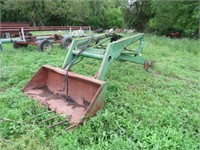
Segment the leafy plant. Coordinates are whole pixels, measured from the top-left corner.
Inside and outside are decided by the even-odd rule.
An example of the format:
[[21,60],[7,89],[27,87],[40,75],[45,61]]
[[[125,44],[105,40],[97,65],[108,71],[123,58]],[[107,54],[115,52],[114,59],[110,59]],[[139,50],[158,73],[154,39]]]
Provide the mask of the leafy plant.
[[[200,107],[200,79],[199,52],[198,41],[186,39],[173,39],[146,34],[145,39],[145,44],[143,56],[149,60],[156,60],[155,67],[147,72],[143,71],[143,66],[127,62],[114,61],[106,77],[107,87],[107,93],[104,108],[97,113],[97,115],[87,121],[81,126],[68,132],[64,131],[66,124],[50,129],[47,126],[56,122],[62,120],[62,116],[53,122],[42,122],[45,120],[56,115],[33,100],[22,93],[20,89],[29,81],[32,76],[43,64],[47,64],[57,67],[61,67],[67,51],[60,49],[56,44],[52,51],[42,53],[35,50],[35,47],[29,47],[26,49],[13,49],[11,44],[4,44],[4,51],[0,53],[0,149],[42,149],[46,150],[51,149],[89,149],[181,149],[200,149],[200,122],[199,117]],[[98,70],[99,61],[85,58],[71,70],[86,75],[90,75]]]

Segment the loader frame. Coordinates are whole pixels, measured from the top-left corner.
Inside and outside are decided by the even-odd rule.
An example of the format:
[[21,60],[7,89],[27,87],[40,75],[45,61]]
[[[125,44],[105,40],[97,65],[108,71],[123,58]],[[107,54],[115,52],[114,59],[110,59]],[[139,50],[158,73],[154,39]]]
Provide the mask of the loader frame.
[[[144,45],[144,34],[139,34],[129,37],[121,39],[118,40],[107,44],[107,47],[103,47],[105,46],[101,45],[107,41],[111,40],[114,34],[104,34],[106,35],[101,35],[97,37],[89,37],[78,39],[74,39],[69,50],[67,55],[64,61],[62,68],[67,70],[72,60],[80,53],[80,55],[81,56],[97,59],[102,60],[101,66],[95,76],[96,79],[103,80],[105,79],[105,76],[111,64],[114,60],[129,61],[135,63],[144,65],[144,69],[147,71],[149,67],[154,65],[154,61],[146,61],[142,56],[143,49]],[[128,50],[127,47],[139,40],[139,44],[136,50]],[[93,43],[96,43],[92,45],[89,45],[81,54],[80,52],[81,48],[92,39]],[[98,43],[98,39],[105,40]],[[101,37],[105,37],[106,38],[101,38]]]

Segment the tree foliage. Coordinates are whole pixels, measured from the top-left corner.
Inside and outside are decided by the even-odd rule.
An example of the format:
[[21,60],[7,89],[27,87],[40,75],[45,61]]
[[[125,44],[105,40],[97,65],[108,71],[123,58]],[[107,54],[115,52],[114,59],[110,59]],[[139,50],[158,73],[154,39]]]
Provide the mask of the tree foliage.
[[147,26],[147,24],[150,18],[152,17],[153,13],[151,11],[151,1],[137,0],[133,0],[131,4],[130,2],[125,9],[124,12],[124,18],[126,23],[129,28],[133,27],[139,31],[144,31],[144,30]]
[[178,1],[170,1],[162,0],[164,1],[151,0],[145,1],[147,0],[0,0],[1,4],[0,6],[1,12],[1,21],[25,22],[29,22],[32,26],[47,25],[89,25],[93,27],[93,29],[100,28],[116,28],[114,27],[123,28],[133,28],[140,32],[144,32],[145,31],[157,33],[161,35],[165,34],[169,32],[181,32],[183,36],[198,35],[199,28],[200,10],[198,1],[186,1],[182,0]]
[[119,27],[123,27],[123,21],[121,5],[124,0],[110,0],[106,1],[102,0],[86,0],[88,1],[80,0],[28,0],[30,1],[24,0],[15,0],[17,1],[9,0],[2,0],[1,11],[1,21],[8,21],[19,22],[24,21],[29,22],[32,26],[39,25],[90,25],[95,28],[99,28],[101,27],[106,28],[114,26]]
[[163,34],[167,32],[178,31],[183,33],[181,34],[188,36],[191,34],[198,33],[199,27],[199,21],[200,15],[199,6],[199,2],[197,1],[172,1],[174,2],[168,1],[161,1],[158,3],[157,1],[153,1],[152,4],[152,10],[154,10],[155,14],[155,16],[149,20],[149,28],[156,31],[161,34]]

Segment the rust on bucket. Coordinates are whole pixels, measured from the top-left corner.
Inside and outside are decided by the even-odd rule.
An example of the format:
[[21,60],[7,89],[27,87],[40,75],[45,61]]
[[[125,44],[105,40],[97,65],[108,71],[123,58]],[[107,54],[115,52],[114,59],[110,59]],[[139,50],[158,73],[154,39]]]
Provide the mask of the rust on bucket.
[[[69,120],[70,124],[78,124],[83,121],[83,117],[88,116],[93,116],[99,109],[103,107],[104,103],[105,95],[105,82],[103,81],[88,77],[74,73],[68,71],[68,76],[67,85],[64,84],[65,74],[66,76],[66,70],[54,67],[43,65],[22,90],[25,93],[29,96],[43,104],[48,106],[52,110],[59,114],[66,115]],[[68,98],[66,98],[66,90],[68,90]]]

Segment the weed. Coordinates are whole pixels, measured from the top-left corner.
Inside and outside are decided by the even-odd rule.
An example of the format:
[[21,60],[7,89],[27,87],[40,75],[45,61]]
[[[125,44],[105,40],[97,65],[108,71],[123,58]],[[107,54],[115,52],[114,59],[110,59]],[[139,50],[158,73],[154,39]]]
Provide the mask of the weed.
[[[172,39],[150,35],[145,35],[145,46],[143,56],[148,59],[157,61],[155,67],[147,72],[143,71],[143,66],[127,62],[113,62],[106,77],[107,85],[107,92],[105,106],[102,110],[98,111],[97,115],[87,121],[81,126],[68,132],[64,131],[65,125],[58,126],[52,129],[47,127],[54,122],[46,122],[43,121],[55,115],[46,108],[24,94],[19,90],[29,81],[32,76],[43,64],[47,64],[58,67],[61,67],[67,51],[60,49],[56,44],[51,52],[37,52],[36,47],[30,46],[26,49],[13,49],[11,44],[4,45],[4,51],[0,53],[0,149],[42,149],[46,150],[51,149],[104,149],[200,149],[200,121],[199,117],[200,111],[200,82],[199,45],[198,41],[185,39]],[[99,61],[85,58],[82,62],[75,66],[72,70],[81,74],[91,76],[97,71],[100,64]],[[59,118],[55,121],[58,121],[63,118]]]

